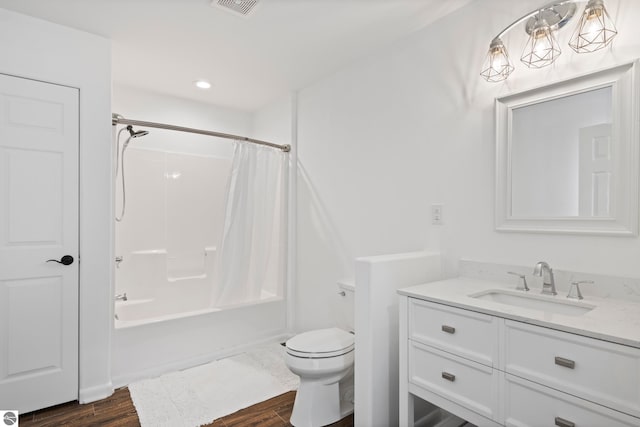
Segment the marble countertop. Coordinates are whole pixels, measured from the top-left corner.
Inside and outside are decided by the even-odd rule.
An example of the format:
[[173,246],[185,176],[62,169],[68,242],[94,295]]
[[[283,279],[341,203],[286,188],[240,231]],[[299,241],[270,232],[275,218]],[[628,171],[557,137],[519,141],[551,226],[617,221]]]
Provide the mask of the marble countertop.
[[[625,345],[640,348],[640,303],[610,298],[602,298],[586,295],[582,301],[568,300],[564,294],[554,296],[540,295],[541,288],[533,288],[528,292],[516,291],[514,286],[494,281],[463,277],[458,277],[399,289],[398,294],[496,316],[503,318],[555,329]],[[518,307],[492,301],[470,297],[491,290],[505,290],[510,293],[533,296],[541,300],[553,300],[578,305],[595,307],[591,310],[581,315],[566,315],[535,309]]]

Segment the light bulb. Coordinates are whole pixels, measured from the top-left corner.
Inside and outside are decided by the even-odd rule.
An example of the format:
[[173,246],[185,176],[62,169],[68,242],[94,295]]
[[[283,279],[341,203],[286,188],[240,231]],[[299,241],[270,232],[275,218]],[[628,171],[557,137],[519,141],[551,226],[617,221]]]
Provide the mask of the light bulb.
[[617,31],[604,6],[603,0],[590,0],[587,5],[573,34],[568,45],[578,53],[592,52],[603,48],[609,45],[617,34]]
[[541,68],[549,65],[553,63],[561,53],[558,43],[555,36],[554,32],[544,19],[540,19],[536,23],[534,27],[531,31],[531,35],[523,52],[521,60],[524,64],[531,68]]
[[514,69],[513,65],[511,63],[506,49],[502,41],[498,38],[492,41],[487,55],[483,64],[482,70],[480,74],[487,82],[498,82],[506,79]]

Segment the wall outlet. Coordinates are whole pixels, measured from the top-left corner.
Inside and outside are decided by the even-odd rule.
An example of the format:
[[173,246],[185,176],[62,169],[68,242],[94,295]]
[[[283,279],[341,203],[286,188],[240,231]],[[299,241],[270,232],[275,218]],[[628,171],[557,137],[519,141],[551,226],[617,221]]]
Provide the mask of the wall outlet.
[[431,206],[432,224],[435,225],[442,225],[443,223],[443,205],[441,204],[432,204]]

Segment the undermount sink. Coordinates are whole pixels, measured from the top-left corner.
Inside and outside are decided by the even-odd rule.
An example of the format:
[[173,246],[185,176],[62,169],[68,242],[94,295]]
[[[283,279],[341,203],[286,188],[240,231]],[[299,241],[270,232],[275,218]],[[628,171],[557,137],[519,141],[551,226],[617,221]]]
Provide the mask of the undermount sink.
[[498,290],[494,289],[470,295],[470,297],[482,300],[489,301],[512,306],[538,310],[552,313],[573,316],[580,316],[594,309],[595,306],[576,301],[564,300],[556,300],[555,297],[532,294],[521,291]]

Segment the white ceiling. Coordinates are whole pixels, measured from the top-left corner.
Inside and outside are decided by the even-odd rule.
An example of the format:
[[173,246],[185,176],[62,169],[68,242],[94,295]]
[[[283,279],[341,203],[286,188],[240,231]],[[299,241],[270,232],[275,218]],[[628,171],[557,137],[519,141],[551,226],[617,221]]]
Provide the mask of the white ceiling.
[[[242,17],[212,6],[210,0],[0,0],[0,7],[23,13],[106,37],[112,40],[113,82],[180,97],[250,111],[258,109],[294,90],[302,88],[358,58],[365,56],[377,47],[389,44],[421,28],[464,5],[472,0],[261,0],[249,17]],[[207,91],[196,89],[192,83],[197,79],[208,79],[214,87]]]

